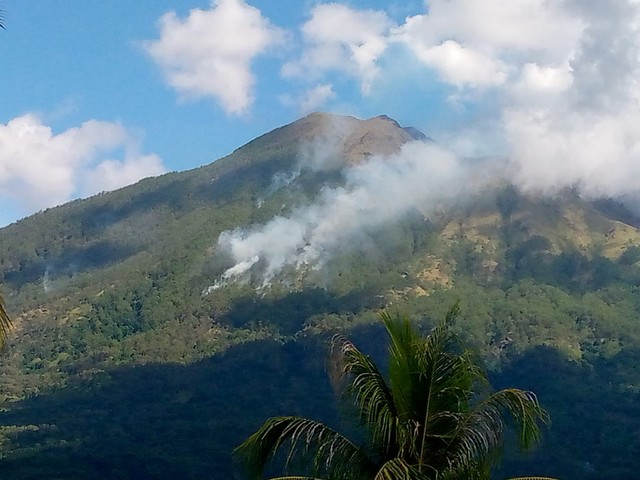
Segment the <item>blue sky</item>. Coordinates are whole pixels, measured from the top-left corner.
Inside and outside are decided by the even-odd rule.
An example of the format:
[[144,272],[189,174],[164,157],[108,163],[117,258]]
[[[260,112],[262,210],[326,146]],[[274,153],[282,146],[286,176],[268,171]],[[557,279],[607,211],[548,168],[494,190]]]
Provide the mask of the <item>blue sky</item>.
[[603,11],[578,0],[562,2],[475,0],[317,2],[308,0],[123,1],[0,0],[7,30],[0,30],[0,226],[41,209],[131,183],[145,176],[197,167],[227,154],[257,136],[317,109],[364,118],[384,114],[423,130],[459,155],[507,155],[513,159],[513,179],[525,188],[547,190],[577,183],[593,194],[636,194],[640,181],[629,181],[636,173],[639,152],[637,127],[640,117],[638,7],[636,1],[621,1]]

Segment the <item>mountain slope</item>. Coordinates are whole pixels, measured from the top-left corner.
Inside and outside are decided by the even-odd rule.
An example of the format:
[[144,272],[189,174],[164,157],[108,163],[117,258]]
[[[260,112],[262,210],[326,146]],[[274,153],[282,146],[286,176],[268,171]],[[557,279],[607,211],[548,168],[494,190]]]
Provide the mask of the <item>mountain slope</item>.
[[[560,436],[549,433],[550,450],[542,448],[535,461],[553,457],[546,473],[564,478],[591,478],[611,472],[605,455],[592,462],[588,453],[596,441],[584,434],[590,420],[604,421],[592,411],[582,424],[574,422],[570,399],[581,394],[577,377],[589,375],[601,406],[636,398],[640,377],[630,361],[639,349],[640,221],[611,199],[588,203],[572,190],[551,199],[522,194],[502,180],[436,207],[418,201],[383,223],[368,224],[360,236],[349,237],[321,263],[310,265],[287,264],[266,283],[262,277],[223,277],[236,262],[217,242],[222,232],[234,232],[245,241],[267,232],[264,227],[311,212],[333,193],[358,191],[354,182],[369,164],[399,161],[412,140],[429,143],[429,138],[384,116],[366,120],[316,113],[263,135],[224,158],[198,169],[144,180],[135,185],[42,212],[0,230],[0,274],[5,298],[17,321],[1,363],[0,397],[7,409],[0,422],[0,438],[8,452],[1,464],[18,478],[41,478],[55,463],[59,478],[84,478],[101,474],[88,458],[98,457],[108,465],[109,454],[100,452],[100,439],[106,439],[105,451],[120,459],[126,447],[139,453],[112,478],[135,478],[146,458],[171,458],[195,479],[215,466],[228,472],[232,444],[267,414],[293,413],[324,379],[322,339],[337,329],[348,330],[379,355],[384,349],[376,339],[376,313],[383,307],[402,310],[430,325],[457,299],[462,299],[464,314],[456,327],[461,335],[503,379],[517,377],[516,366],[529,373],[511,384],[544,391]],[[626,413],[610,420],[622,432],[627,446],[618,451],[616,478],[633,478],[631,466],[637,447],[630,429],[633,405]],[[169,444],[176,434],[191,447],[172,453],[151,436],[138,437],[140,422],[150,422]],[[550,361],[567,388],[559,388],[539,372]],[[198,411],[206,412],[212,432],[204,433]],[[250,413],[253,400],[269,397],[262,410]],[[215,443],[209,450],[195,447],[199,436]],[[307,370],[293,381],[285,373],[294,367]],[[332,417],[336,413],[313,403],[315,413]],[[569,468],[564,468],[552,451],[562,451]],[[242,371],[242,381],[225,377],[233,370]],[[331,399],[330,388],[325,383],[320,397]],[[271,242],[276,246],[290,240],[282,235]],[[77,416],[69,417],[64,405],[71,405]],[[77,464],[76,474],[67,468],[64,461]],[[524,465],[509,462],[512,474]],[[20,466],[25,458],[36,473]],[[280,383],[271,385],[268,371]],[[290,392],[297,402],[283,399]]]
[[[229,309],[230,298],[203,298],[202,291],[214,281],[212,256],[218,235],[225,230],[268,220],[275,213],[280,213],[284,194],[288,203],[307,202],[328,182],[339,181],[338,169],[347,164],[360,162],[373,154],[394,152],[412,137],[390,119],[380,117],[365,121],[325,114],[313,114],[264,135],[222,159],[202,168],[144,180],[133,186],[44,211],[0,231],[0,276],[4,285],[4,293],[16,317],[16,330],[8,356],[18,369],[40,376],[62,364],[100,357],[115,362],[165,360],[184,361],[214,352],[230,342],[216,320]],[[332,166],[329,171],[311,173],[298,179],[298,189],[290,196],[274,188],[274,177],[295,168],[311,148],[331,148]],[[41,352],[25,356],[21,345],[39,344],[43,333],[58,338],[74,330],[81,330],[76,343],[65,346],[62,352]],[[174,352],[167,352],[164,339],[177,336],[186,342]],[[263,335],[251,329],[245,333],[233,333],[241,338]],[[233,295],[249,295],[251,291],[240,287]],[[130,348],[129,343],[137,343],[141,336],[143,347]],[[38,368],[28,370],[33,361]]]

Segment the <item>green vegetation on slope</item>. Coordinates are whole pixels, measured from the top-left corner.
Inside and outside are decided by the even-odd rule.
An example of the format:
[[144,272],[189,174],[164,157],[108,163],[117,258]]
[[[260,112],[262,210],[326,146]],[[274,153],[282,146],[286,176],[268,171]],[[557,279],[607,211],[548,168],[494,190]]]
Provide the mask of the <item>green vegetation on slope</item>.
[[[313,201],[324,186],[343,183],[340,172],[304,172],[287,187],[274,189],[273,176],[293,169],[300,147],[284,126],[205,168],[146,180],[127,188],[49,210],[0,230],[0,275],[5,299],[16,321],[1,362],[0,399],[5,410],[0,414],[2,453],[0,472],[10,471],[14,478],[86,478],[104,470],[103,478],[131,478],[151,467],[174,479],[168,464],[179,465],[184,478],[200,478],[213,467],[231,472],[231,447],[268,416],[289,413],[332,419],[335,411],[297,412],[292,405],[311,396],[324,375],[313,355],[324,357],[317,344],[337,329],[363,335],[358,343],[375,350],[380,333],[374,326],[380,308],[402,311],[417,321],[425,315],[438,319],[460,298],[464,311],[455,328],[463,341],[474,348],[497,381],[538,392],[554,419],[548,438],[534,457],[548,475],[564,478],[635,478],[634,465],[640,449],[634,432],[640,430],[637,410],[640,375],[633,366],[640,346],[640,287],[638,219],[612,200],[588,203],[569,190],[553,200],[524,196],[506,185],[477,196],[467,204],[425,218],[419,210],[368,234],[369,243],[340,252],[321,271],[287,272],[270,288],[256,290],[257,285],[232,285],[207,292],[227,265],[215,250],[220,232],[263,222]],[[297,393],[286,410],[269,383],[273,376]],[[254,415],[223,409],[247,404],[264,397],[264,405]],[[505,475],[541,469],[520,469],[524,461],[507,457]],[[314,364],[293,383],[281,369]],[[171,437],[183,439],[184,450],[171,450]],[[591,432],[590,423],[609,433],[609,438]],[[318,394],[331,404],[329,387]],[[596,447],[607,454],[589,454]]]

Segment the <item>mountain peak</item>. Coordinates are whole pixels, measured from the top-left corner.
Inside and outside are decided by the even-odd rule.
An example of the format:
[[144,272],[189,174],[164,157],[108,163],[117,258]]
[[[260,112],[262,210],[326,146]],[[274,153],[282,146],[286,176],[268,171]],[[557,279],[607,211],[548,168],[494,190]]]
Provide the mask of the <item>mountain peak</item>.
[[340,115],[324,112],[313,112],[291,123],[276,129],[254,140],[240,149],[258,148],[262,149],[281,148],[286,145],[296,145],[300,146],[315,145],[332,149],[344,155],[347,164],[358,164],[372,156],[379,155],[390,155],[398,152],[405,143],[417,140],[427,140],[426,136],[418,130],[412,127],[404,128],[395,120],[385,115],[381,115],[364,120],[352,116]]

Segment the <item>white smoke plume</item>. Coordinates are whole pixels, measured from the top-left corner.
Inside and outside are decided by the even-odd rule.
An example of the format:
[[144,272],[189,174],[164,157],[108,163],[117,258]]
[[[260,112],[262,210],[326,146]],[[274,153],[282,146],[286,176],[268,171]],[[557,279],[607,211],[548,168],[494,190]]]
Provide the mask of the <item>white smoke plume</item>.
[[258,208],[261,208],[264,202],[265,198],[270,196],[282,189],[287,187],[293,183],[301,174],[301,168],[296,168],[291,171],[287,172],[279,172],[275,174],[272,178],[271,184],[267,190],[266,195],[263,197],[258,198],[256,203]]
[[422,142],[413,142],[405,145],[398,154],[387,157],[374,157],[367,162],[344,170],[345,183],[342,187],[324,188],[315,204],[295,210],[287,216],[278,216],[266,224],[248,229],[238,229],[221,233],[218,242],[219,250],[229,255],[235,265],[223,272],[222,281],[262,279],[265,285],[286,268],[318,268],[334,254],[357,244],[363,232],[398,218],[419,207],[423,212],[460,200],[462,192],[470,193],[481,187],[482,181],[480,176],[474,174],[474,168],[436,145]]
[[352,117],[342,116],[328,116],[320,114],[323,119],[323,130],[311,139],[300,146],[296,165],[291,170],[278,172],[273,175],[270,185],[266,192],[265,196],[258,199],[257,204],[260,209],[265,199],[278,191],[291,185],[301,174],[305,170],[316,172],[326,172],[340,170],[345,167],[345,142],[353,132],[358,120]]

